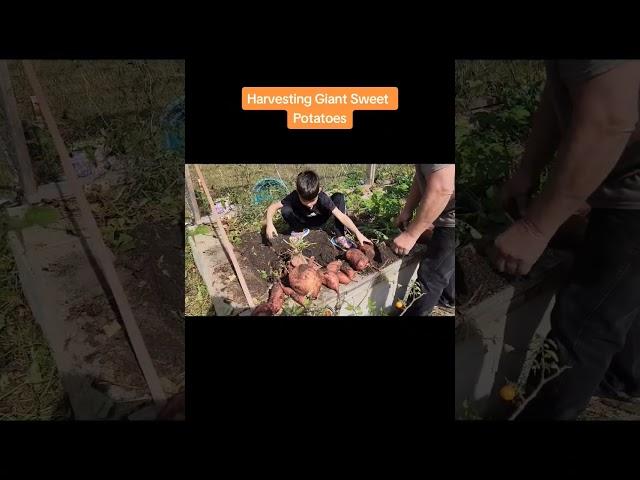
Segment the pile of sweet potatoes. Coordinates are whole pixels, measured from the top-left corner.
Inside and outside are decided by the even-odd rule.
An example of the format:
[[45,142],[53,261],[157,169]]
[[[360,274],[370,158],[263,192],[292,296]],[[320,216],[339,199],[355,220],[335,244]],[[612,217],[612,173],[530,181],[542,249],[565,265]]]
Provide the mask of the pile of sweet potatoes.
[[358,271],[364,270],[375,255],[374,246],[365,244],[358,249],[354,248],[347,251],[345,255],[346,261],[336,260],[323,267],[316,263],[313,257],[307,260],[303,255],[294,255],[287,264],[286,273],[272,286],[269,296],[269,300],[254,309],[253,315],[260,316],[276,315],[281,311],[285,297],[289,296],[298,303],[304,306],[306,298],[317,299],[322,285],[336,292],[339,298],[339,284],[348,284],[353,281]]

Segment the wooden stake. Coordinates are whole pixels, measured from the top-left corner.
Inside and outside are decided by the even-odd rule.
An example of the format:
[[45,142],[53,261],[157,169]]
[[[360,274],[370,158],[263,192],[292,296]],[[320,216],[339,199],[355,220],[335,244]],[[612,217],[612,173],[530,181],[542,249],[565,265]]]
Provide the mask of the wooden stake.
[[217,227],[218,238],[219,238],[234,268],[235,272],[247,301],[250,308],[255,308],[255,305],[251,296],[233,249],[233,247],[229,241],[223,226],[218,215],[215,211],[215,206],[208,187],[202,174],[201,170],[197,164],[194,164],[195,169],[199,179],[200,184],[207,198],[210,208],[210,217],[213,216]]
[[375,181],[376,164],[368,164],[367,167],[367,172],[366,185],[373,185]]
[[37,192],[37,187],[32,169],[31,162],[23,128],[20,120],[16,100],[13,91],[7,61],[4,60],[0,62],[0,93],[2,97],[13,142],[17,157],[18,164],[17,166],[21,184],[27,201],[31,203],[39,201],[35,196]]
[[118,276],[109,253],[78,178],[71,162],[70,156],[51,111],[31,61],[24,60],[23,65],[30,84],[38,100],[44,120],[53,138],[54,144],[61,161],[67,181],[70,186],[78,205],[80,212],[80,223],[83,228],[79,233],[84,236],[91,251],[98,261],[115,299],[135,355],[148,385],[153,399],[158,406],[162,407],[166,403],[166,398],[156,371],[135,318],[121,282]]

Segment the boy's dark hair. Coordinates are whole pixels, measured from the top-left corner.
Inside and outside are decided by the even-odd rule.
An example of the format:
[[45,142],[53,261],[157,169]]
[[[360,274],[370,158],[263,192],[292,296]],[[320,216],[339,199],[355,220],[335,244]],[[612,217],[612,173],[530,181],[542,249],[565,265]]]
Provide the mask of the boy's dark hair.
[[308,201],[315,199],[318,195],[320,187],[319,177],[315,172],[311,170],[303,171],[297,176],[296,185],[296,190],[302,199]]

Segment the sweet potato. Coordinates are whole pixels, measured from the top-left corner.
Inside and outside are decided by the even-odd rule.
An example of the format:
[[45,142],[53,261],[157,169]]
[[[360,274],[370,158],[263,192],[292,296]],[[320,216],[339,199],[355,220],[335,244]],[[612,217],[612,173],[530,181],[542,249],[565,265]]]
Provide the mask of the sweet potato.
[[304,256],[300,254],[298,254],[291,257],[290,262],[291,266],[295,268],[295,267],[306,264],[307,262]]
[[269,302],[272,306],[272,311],[275,315],[281,310],[284,302],[285,294],[282,284],[279,282],[273,285],[270,292],[269,298]]
[[365,269],[369,264],[369,260],[365,254],[361,250],[353,248],[346,252],[345,256],[347,260],[353,269],[357,271],[361,271]]
[[337,273],[337,276],[341,284],[349,284],[351,281],[351,279],[344,273],[340,271],[340,272]]
[[288,276],[289,283],[292,289],[297,293],[301,295],[308,295],[316,299],[322,284],[322,277],[313,267],[306,265],[300,265],[292,269]]
[[375,249],[373,245],[368,243],[363,243],[359,248],[359,250],[363,252],[367,257],[370,261],[374,259],[375,255]]
[[289,296],[295,301],[301,305],[306,307],[305,303],[306,297],[295,292],[292,288],[284,286],[283,285],[283,290],[285,294]]
[[339,260],[335,260],[335,261],[329,263],[326,267],[327,271],[337,273],[340,269],[342,265],[343,262]]
[[341,267],[340,271],[349,277],[350,280],[353,280],[356,275],[356,271],[347,263],[343,263]]
[[255,316],[272,316],[273,314],[273,306],[270,302],[266,302],[259,305],[253,310],[252,315]]
[[323,274],[323,284],[328,288],[334,291],[339,295],[339,288],[340,282],[337,273],[330,271],[325,271]]

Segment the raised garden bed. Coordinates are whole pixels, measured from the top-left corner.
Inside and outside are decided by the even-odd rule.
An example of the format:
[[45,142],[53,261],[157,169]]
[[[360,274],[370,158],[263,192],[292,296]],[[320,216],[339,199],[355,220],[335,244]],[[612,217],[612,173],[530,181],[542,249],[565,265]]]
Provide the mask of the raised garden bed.
[[[323,287],[319,297],[313,304],[318,307],[328,306],[337,314],[373,314],[390,312],[394,298],[405,298],[408,287],[415,278],[418,264],[425,247],[420,245],[415,248],[411,255],[401,258],[395,255],[387,244],[381,243],[376,247],[376,254],[370,266],[358,274],[352,283],[340,286],[341,301],[337,301],[336,293]],[[216,315],[250,314],[246,300],[233,271],[216,238],[210,232],[205,235],[193,235],[188,237],[194,254],[194,259],[212,297]],[[281,234],[268,245],[258,231],[247,235],[235,250],[249,289],[256,304],[266,300],[270,283],[271,273],[277,271],[288,259],[289,247],[284,241],[289,237]],[[306,257],[313,256],[320,264],[325,265],[338,258],[343,258],[343,252],[333,247],[329,241],[330,237],[324,230],[314,230],[304,239],[313,244],[303,252]]]
[[566,277],[571,261],[570,254],[548,250],[527,277],[517,280],[512,280],[493,271],[485,258],[468,246],[463,248],[458,258],[463,269],[468,286],[466,300],[461,300],[456,322],[455,349],[455,369],[456,373],[455,402],[456,418],[468,418],[471,414],[484,418],[505,418],[510,409],[498,396],[499,389],[508,382],[520,383],[526,380],[535,350],[549,330],[549,316],[555,300],[555,293]]

